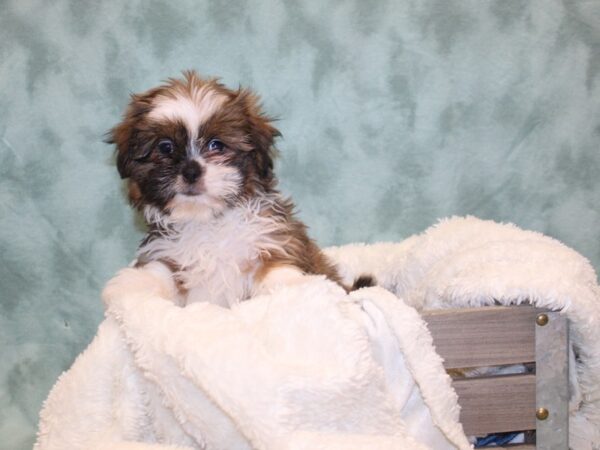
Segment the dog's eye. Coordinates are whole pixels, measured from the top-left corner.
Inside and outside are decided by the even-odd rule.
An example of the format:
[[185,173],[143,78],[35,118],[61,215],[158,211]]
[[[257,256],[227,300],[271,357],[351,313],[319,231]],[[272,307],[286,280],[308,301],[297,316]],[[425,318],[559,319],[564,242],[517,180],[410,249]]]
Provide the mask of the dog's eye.
[[223,150],[224,148],[224,143],[217,139],[212,139],[208,144],[208,150],[211,151],[219,152]]
[[163,139],[165,140],[161,140],[158,144],[158,148],[159,152],[165,155],[168,155],[172,153],[174,148],[172,141],[171,141],[167,139]]

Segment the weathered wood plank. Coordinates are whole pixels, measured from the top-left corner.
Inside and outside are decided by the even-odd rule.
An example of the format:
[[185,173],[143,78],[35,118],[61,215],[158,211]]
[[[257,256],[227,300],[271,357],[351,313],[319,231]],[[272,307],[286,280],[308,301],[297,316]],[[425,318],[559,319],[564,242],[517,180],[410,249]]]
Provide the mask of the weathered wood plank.
[[490,447],[491,449],[496,450],[535,450],[537,446],[533,445],[509,445],[511,446],[501,447]]
[[457,393],[461,407],[460,419],[467,435],[481,436],[488,433],[536,429],[535,407],[536,403],[536,392],[535,375],[531,374],[475,378],[454,379],[453,386]]
[[535,319],[538,309],[529,306],[509,307],[494,306],[467,309],[437,310],[425,311],[423,316],[431,333],[437,351],[445,361],[444,366],[448,369],[512,364],[535,361]]

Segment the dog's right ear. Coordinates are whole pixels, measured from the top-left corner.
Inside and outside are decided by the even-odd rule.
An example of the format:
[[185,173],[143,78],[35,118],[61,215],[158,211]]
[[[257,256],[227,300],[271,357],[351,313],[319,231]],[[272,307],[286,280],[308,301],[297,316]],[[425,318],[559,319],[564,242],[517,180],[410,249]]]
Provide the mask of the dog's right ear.
[[106,133],[105,142],[109,144],[114,144],[116,148],[116,163],[119,174],[123,179],[131,176],[135,162],[143,160],[150,154],[151,148],[148,144],[141,139],[140,133],[143,128],[143,122],[144,116],[151,110],[151,100],[155,94],[151,91],[141,95],[133,94],[122,121]]
[[132,154],[131,145],[133,130],[133,125],[126,119],[119,124],[111,129],[106,135],[105,142],[109,144],[115,144],[116,148],[116,163],[119,174],[122,179],[127,178],[131,176],[131,163],[132,159],[129,154]]

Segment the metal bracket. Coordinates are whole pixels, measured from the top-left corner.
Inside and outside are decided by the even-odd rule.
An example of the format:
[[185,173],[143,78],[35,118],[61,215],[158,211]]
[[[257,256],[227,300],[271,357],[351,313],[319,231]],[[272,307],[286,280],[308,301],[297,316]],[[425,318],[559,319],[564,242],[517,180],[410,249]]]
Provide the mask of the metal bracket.
[[564,315],[554,311],[544,311],[537,315],[536,322],[536,408],[535,414],[537,418],[536,437],[536,450],[568,450],[568,407],[569,397],[568,364],[568,321]]

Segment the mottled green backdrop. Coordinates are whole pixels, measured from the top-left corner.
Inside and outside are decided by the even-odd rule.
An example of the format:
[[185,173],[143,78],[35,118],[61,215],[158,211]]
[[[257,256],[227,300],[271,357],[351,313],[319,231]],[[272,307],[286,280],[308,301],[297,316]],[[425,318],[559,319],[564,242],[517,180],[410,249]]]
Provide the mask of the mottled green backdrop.
[[281,159],[278,166],[282,190],[294,197],[313,234],[323,246],[358,241],[398,240],[424,229],[442,216],[472,214],[546,232],[580,251],[600,268],[600,196],[598,143],[600,131],[600,1],[323,0],[282,2],[271,0],[201,1],[162,1],[0,0],[0,346],[0,448],[14,450],[32,446],[39,408],[54,380],[89,342],[103,316],[99,293],[108,278],[131,259],[142,231],[126,204],[108,146],[102,143],[103,133],[117,121],[130,92],[144,90],[188,67],[221,78],[229,86],[248,85],[262,94],[267,112],[279,118]]

